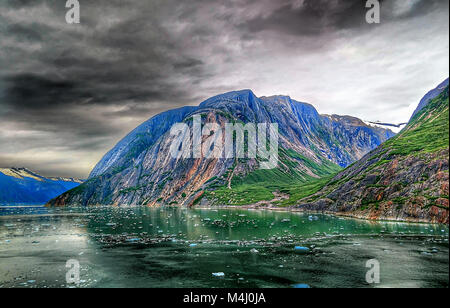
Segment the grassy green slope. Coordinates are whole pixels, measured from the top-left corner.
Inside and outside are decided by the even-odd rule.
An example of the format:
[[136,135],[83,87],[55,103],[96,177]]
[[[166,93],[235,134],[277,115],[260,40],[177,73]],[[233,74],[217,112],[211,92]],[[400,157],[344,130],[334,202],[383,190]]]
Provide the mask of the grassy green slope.
[[[233,177],[230,185],[231,189],[227,185],[214,187],[214,191],[209,191],[204,195],[215,204],[240,205],[247,205],[262,201],[269,201],[275,198],[274,192],[278,192],[285,195],[290,195],[289,199],[283,198],[273,203],[279,206],[286,206],[294,204],[296,200],[316,192],[336,173],[342,169],[339,166],[329,161],[325,160],[317,162],[302,155],[290,149],[280,148],[279,154],[280,164],[279,168],[268,170],[257,170],[249,174],[243,178]],[[299,164],[306,167],[316,176],[312,176],[307,171],[299,170]]]
[[433,100],[419,113],[414,117],[409,125],[397,136],[385,143],[384,148],[392,150],[391,155],[415,155],[426,152],[429,153],[448,148],[449,142],[449,96],[448,87],[437,97]]

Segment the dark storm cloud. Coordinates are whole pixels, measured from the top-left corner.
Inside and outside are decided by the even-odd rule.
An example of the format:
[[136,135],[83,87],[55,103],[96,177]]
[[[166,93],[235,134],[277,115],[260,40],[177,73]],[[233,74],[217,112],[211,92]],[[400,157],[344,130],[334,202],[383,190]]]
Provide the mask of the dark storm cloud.
[[33,0],[5,0],[6,5],[13,8],[31,7],[39,4],[39,1]]
[[80,86],[75,83],[75,81],[65,81],[26,73],[28,74],[21,74],[8,76],[4,78],[6,88],[4,97],[3,98],[5,103],[8,104],[17,109],[27,111],[51,108],[61,104],[72,103],[75,98],[79,99],[84,96],[84,98],[89,97],[84,91],[80,90]]
[[[21,108],[25,105],[32,106],[45,106],[50,104],[77,104],[88,98],[91,104],[114,104],[128,99],[141,102],[150,102],[156,100],[171,101],[182,94],[186,97],[185,89],[175,87],[170,77],[179,74],[189,74],[193,80],[202,74],[202,61],[182,54],[174,43],[153,25],[148,25],[148,16],[137,19],[126,20],[102,32],[96,32],[82,36],[83,44],[76,42],[70,32],[66,34],[69,38],[64,38],[63,33],[53,41],[48,41],[44,44],[44,48],[34,53],[33,58],[48,72],[44,74],[37,72],[13,72],[5,75],[6,86],[5,103]],[[89,55],[86,51],[95,50],[99,51],[97,55]],[[55,36],[44,32],[44,36]]]
[[[360,32],[364,30],[372,29],[374,25],[366,23],[366,16],[367,10],[365,0],[304,0],[302,1],[282,1],[281,6],[268,15],[258,16],[245,22],[241,26],[251,32],[258,32],[269,30],[299,36],[307,35],[313,36],[341,30],[354,30]],[[448,1],[442,0],[419,0],[413,3],[410,8],[399,14],[395,13],[395,1],[384,0],[380,0],[383,23],[390,22],[403,18],[405,19],[426,14],[434,10],[448,10]]]
[[[39,29],[32,28],[26,27],[16,24],[13,24],[8,26],[6,30],[9,36],[15,37],[16,39],[24,41],[31,41],[29,42],[38,41],[42,41],[42,36],[39,31]],[[42,26],[40,24],[41,28],[42,30]]]
[[[201,100],[218,93],[243,88],[252,88],[259,91],[261,95],[284,94],[291,91],[298,99],[321,98],[328,102],[320,93],[334,93],[343,107],[351,95],[347,93],[341,97],[339,82],[344,82],[343,76],[350,76],[347,85],[356,78],[343,59],[326,64],[324,59],[330,59],[330,52],[356,59],[361,53],[356,46],[363,45],[358,40],[375,29],[383,28],[385,32],[373,36],[372,43],[381,53],[388,36],[397,29],[395,24],[405,21],[411,25],[411,30],[402,30],[404,37],[393,34],[399,46],[405,45],[421,30],[427,36],[427,27],[415,26],[417,20],[428,14],[433,14],[425,23],[435,30],[441,13],[448,10],[448,0],[382,1],[382,26],[369,26],[365,21],[366,8],[364,0],[231,0],[227,1],[195,0],[186,1],[170,0],[99,0],[93,1],[81,0],[81,25],[68,25],[65,21],[65,0],[3,0],[0,6],[0,165],[17,164],[49,172],[61,167],[61,175],[86,175],[101,156],[131,129],[151,116],[165,110],[189,104],[198,104]],[[337,75],[335,88],[328,91],[318,91],[314,85],[320,85],[324,77],[332,73]],[[424,61],[443,52],[445,41],[441,45],[421,46],[428,54],[416,54]],[[412,55],[392,52],[396,56],[386,59],[394,63],[402,59],[408,60]],[[411,72],[411,64],[406,62],[404,71],[399,70],[396,76],[404,76],[406,69]],[[385,89],[385,84],[376,84],[373,88]],[[81,159],[84,166],[76,167]],[[383,99],[392,93],[385,92]],[[377,61],[371,61],[377,69]]]
[[305,0],[296,7],[295,2],[288,1],[268,16],[259,16],[247,22],[242,26],[253,32],[258,32],[268,30],[296,35],[316,35],[333,30],[352,28],[366,25],[365,18],[366,10],[365,5],[365,1],[357,0],[342,0],[338,1],[316,0]]

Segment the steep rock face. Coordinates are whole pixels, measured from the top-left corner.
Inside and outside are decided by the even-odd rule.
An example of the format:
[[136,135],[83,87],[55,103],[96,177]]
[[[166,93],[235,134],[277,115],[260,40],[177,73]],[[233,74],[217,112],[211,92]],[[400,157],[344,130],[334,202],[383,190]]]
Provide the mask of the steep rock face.
[[48,202],[51,199],[63,193],[80,185],[82,181],[77,179],[69,178],[47,178],[40,175],[25,168],[0,168],[0,204],[4,204],[8,205],[13,204],[35,204]]
[[408,125],[401,133],[361,159],[356,163],[340,173],[318,193],[300,201],[298,207],[303,209],[335,212],[362,218],[442,223],[449,224],[449,112],[448,85],[441,93],[432,100],[416,114]]
[[212,97],[196,107],[190,107],[169,111],[151,119],[131,133],[104,157],[94,169],[88,181],[83,185],[53,200],[50,204],[59,206],[70,205],[95,205],[99,204],[132,205],[148,205],[173,204],[189,206],[196,202],[206,191],[210,191],[217,187],[231,187],[237,178],[244,178],[258,171],[260,159],[248,158],[242,159],[193,159],[174,159],[168,152],[175,138],[169,132],[173,124],[181,122],[188,124],[192,128],[192,118],[198,114],[204,123],[218,123],[223,130],[226,123],[278,123],[280,137],[279,141],[280,159],[277,172],[287,179],[305,181],[335,172],[341,167],[345,167],[394,135],[391,131],[367,125],[356,119],[321,116],[311,105],[295,101],[288,97],[280,96],[258,98],[249,89]]

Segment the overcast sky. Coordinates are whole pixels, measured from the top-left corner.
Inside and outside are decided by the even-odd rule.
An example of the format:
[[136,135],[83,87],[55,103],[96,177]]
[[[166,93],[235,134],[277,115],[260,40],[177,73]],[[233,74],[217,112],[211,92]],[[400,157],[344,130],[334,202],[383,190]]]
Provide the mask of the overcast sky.
[[382,2],[381,25],[370,25],[365,22],[365,0],[188,0],[81,0],[81,25],[68,25],[65,20],[65,0],[0,0],[0,167],[25,166],[46,175],[74,176],[84,178],[107,151],[133,128],[159,112],[185,105],[197,105],[209,96],[239,89],[252,89],[258,97],[282,94],[314,105],[320,113],[353,115],[366,120],[398,123],[407,121],[423,95],[449,76],[449,0],[386,0]]

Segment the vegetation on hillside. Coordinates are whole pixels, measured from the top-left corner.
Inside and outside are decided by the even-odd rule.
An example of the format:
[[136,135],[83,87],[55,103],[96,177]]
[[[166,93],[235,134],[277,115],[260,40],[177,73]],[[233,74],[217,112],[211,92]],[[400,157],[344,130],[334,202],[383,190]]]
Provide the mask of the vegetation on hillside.
[[[317,162],[298,153],[290,149],[280,148],[279,155],[280,162],[278,168],[270,170],[255,170],[243,178],[237,177],[232,178],[230,185],[214,186],[211,187],[215,190],[206,192],[205,197],[216,204],[239,205],[247,205],[256,203],[262,201],[270,201],[275,199],[277,194],[281,196],[280,200],[273,202],[279,206],[284,206],[293,205],[295,201],[307,196],[316,192],[336,173],[342,169],[339,166],[327,160],[321,160]],[[298,170],[300,163],[310,170]],[[311,176],[312,171],[317,176]]]
[[409,125],[397,136],[386,142],[384,147],[387,149],[392,149],[391,155],[406,155],[435,152],[442,149],[448,148],[449,144],[449,88],[447,87],[438,97],[434,99],[419,113],[414,117]]

